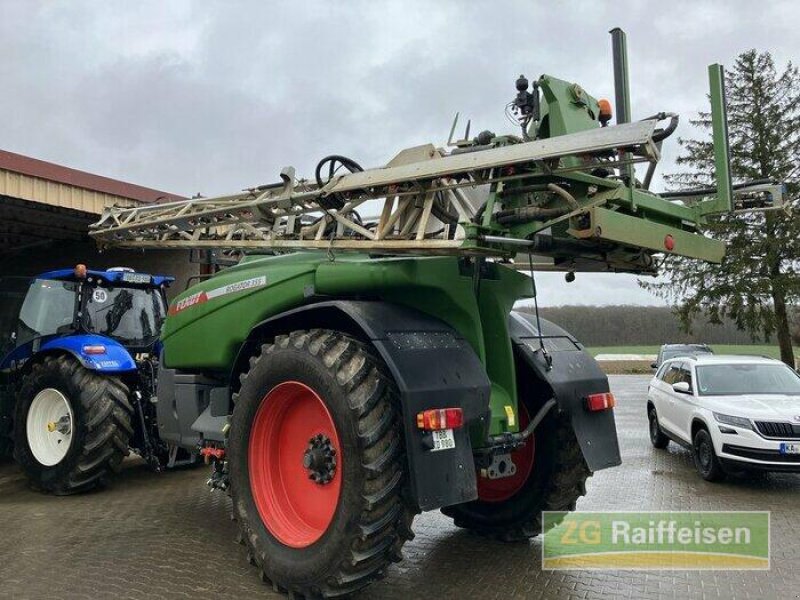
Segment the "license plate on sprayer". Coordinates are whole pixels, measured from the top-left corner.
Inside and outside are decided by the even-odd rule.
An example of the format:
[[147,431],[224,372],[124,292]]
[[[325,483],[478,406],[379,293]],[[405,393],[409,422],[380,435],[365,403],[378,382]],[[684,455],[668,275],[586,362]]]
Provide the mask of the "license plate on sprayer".
[[780,443],[780,453],[784,455],[789,454],[800,454],[800,443]]
[[447,429],[443,430],[432,431],[433,445],[432,451],[437,451],[451,449],[455,448],[455,442],[453,429]]

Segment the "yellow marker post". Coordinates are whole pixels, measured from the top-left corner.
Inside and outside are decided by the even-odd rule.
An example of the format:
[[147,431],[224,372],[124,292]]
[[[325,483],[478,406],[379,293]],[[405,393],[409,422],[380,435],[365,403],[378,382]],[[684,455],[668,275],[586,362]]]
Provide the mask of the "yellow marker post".
[[516,424],[516,419],[512,405],[505,405],[505,410],[509,427],[514,427]]

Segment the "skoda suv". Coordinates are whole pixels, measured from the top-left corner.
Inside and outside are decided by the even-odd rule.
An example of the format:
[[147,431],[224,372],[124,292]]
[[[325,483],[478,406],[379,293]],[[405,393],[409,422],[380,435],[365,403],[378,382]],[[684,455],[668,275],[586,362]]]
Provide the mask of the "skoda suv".
[[780,361],[756,357],[701,354],[676,358],[663,362],[649,384],[647,405],[650,439],[655,448],[664,448],[673,441],[691,450],[697,470],[704,479],[711,481],[721,479],[726,473],[758,470],[800,472],[800,375]]

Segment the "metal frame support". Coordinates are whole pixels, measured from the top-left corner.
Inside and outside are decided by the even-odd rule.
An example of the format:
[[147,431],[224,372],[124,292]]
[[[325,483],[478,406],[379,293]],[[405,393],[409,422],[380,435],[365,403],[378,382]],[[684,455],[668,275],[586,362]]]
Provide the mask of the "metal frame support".
[[733,208],[733,190],[730,163],[730,153],[724,75],[724,70],[721,65],[716,63],[708,66],[709,78],[714,152],[715,160],[715,175],[717,190],[715,200],[700,204],[701,214],[732,212]]
[[[617,27],[609,31],[612,38],[612,50],[616,111],[616,120],[617,124],[629,123],[631,119],[630,96],[630,85],[626,34],[621,28]],[[633,164],[628,164],[622,168],[623,174],[628,180],[631,191],[630,198],[632,211],[636,211],[637,207],[632,191],[634,186],[635,172]],[[624,159],[629,159],[629,153],[625,153]]]
[[612,51],[614,71],[614,75],[616,122],[619,124],[630,122],[631,117],[630,112],[630,93],[626,33],[619,27],[613,29],[609,32],[612,37]]

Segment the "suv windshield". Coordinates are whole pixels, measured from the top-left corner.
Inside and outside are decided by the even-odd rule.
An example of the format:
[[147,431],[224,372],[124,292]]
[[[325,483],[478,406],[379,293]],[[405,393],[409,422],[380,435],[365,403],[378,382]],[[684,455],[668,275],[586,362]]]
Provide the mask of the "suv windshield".
[[697,388],[700,395],[709,396],[724,395],[767,394],[781,394],[800,395],[800,376],[786,365],[770,364],[730,364],[726,365],[702,365],[696,367],[697,379]]
[[154,342],[159,334],[166,315],[165,306],[160,292],[156,289],[125,287],[112,287],[96,287],[87,291],[83,323],[84,328],[88,331],[115,338],[125,344],[137,346],[146,346]]

